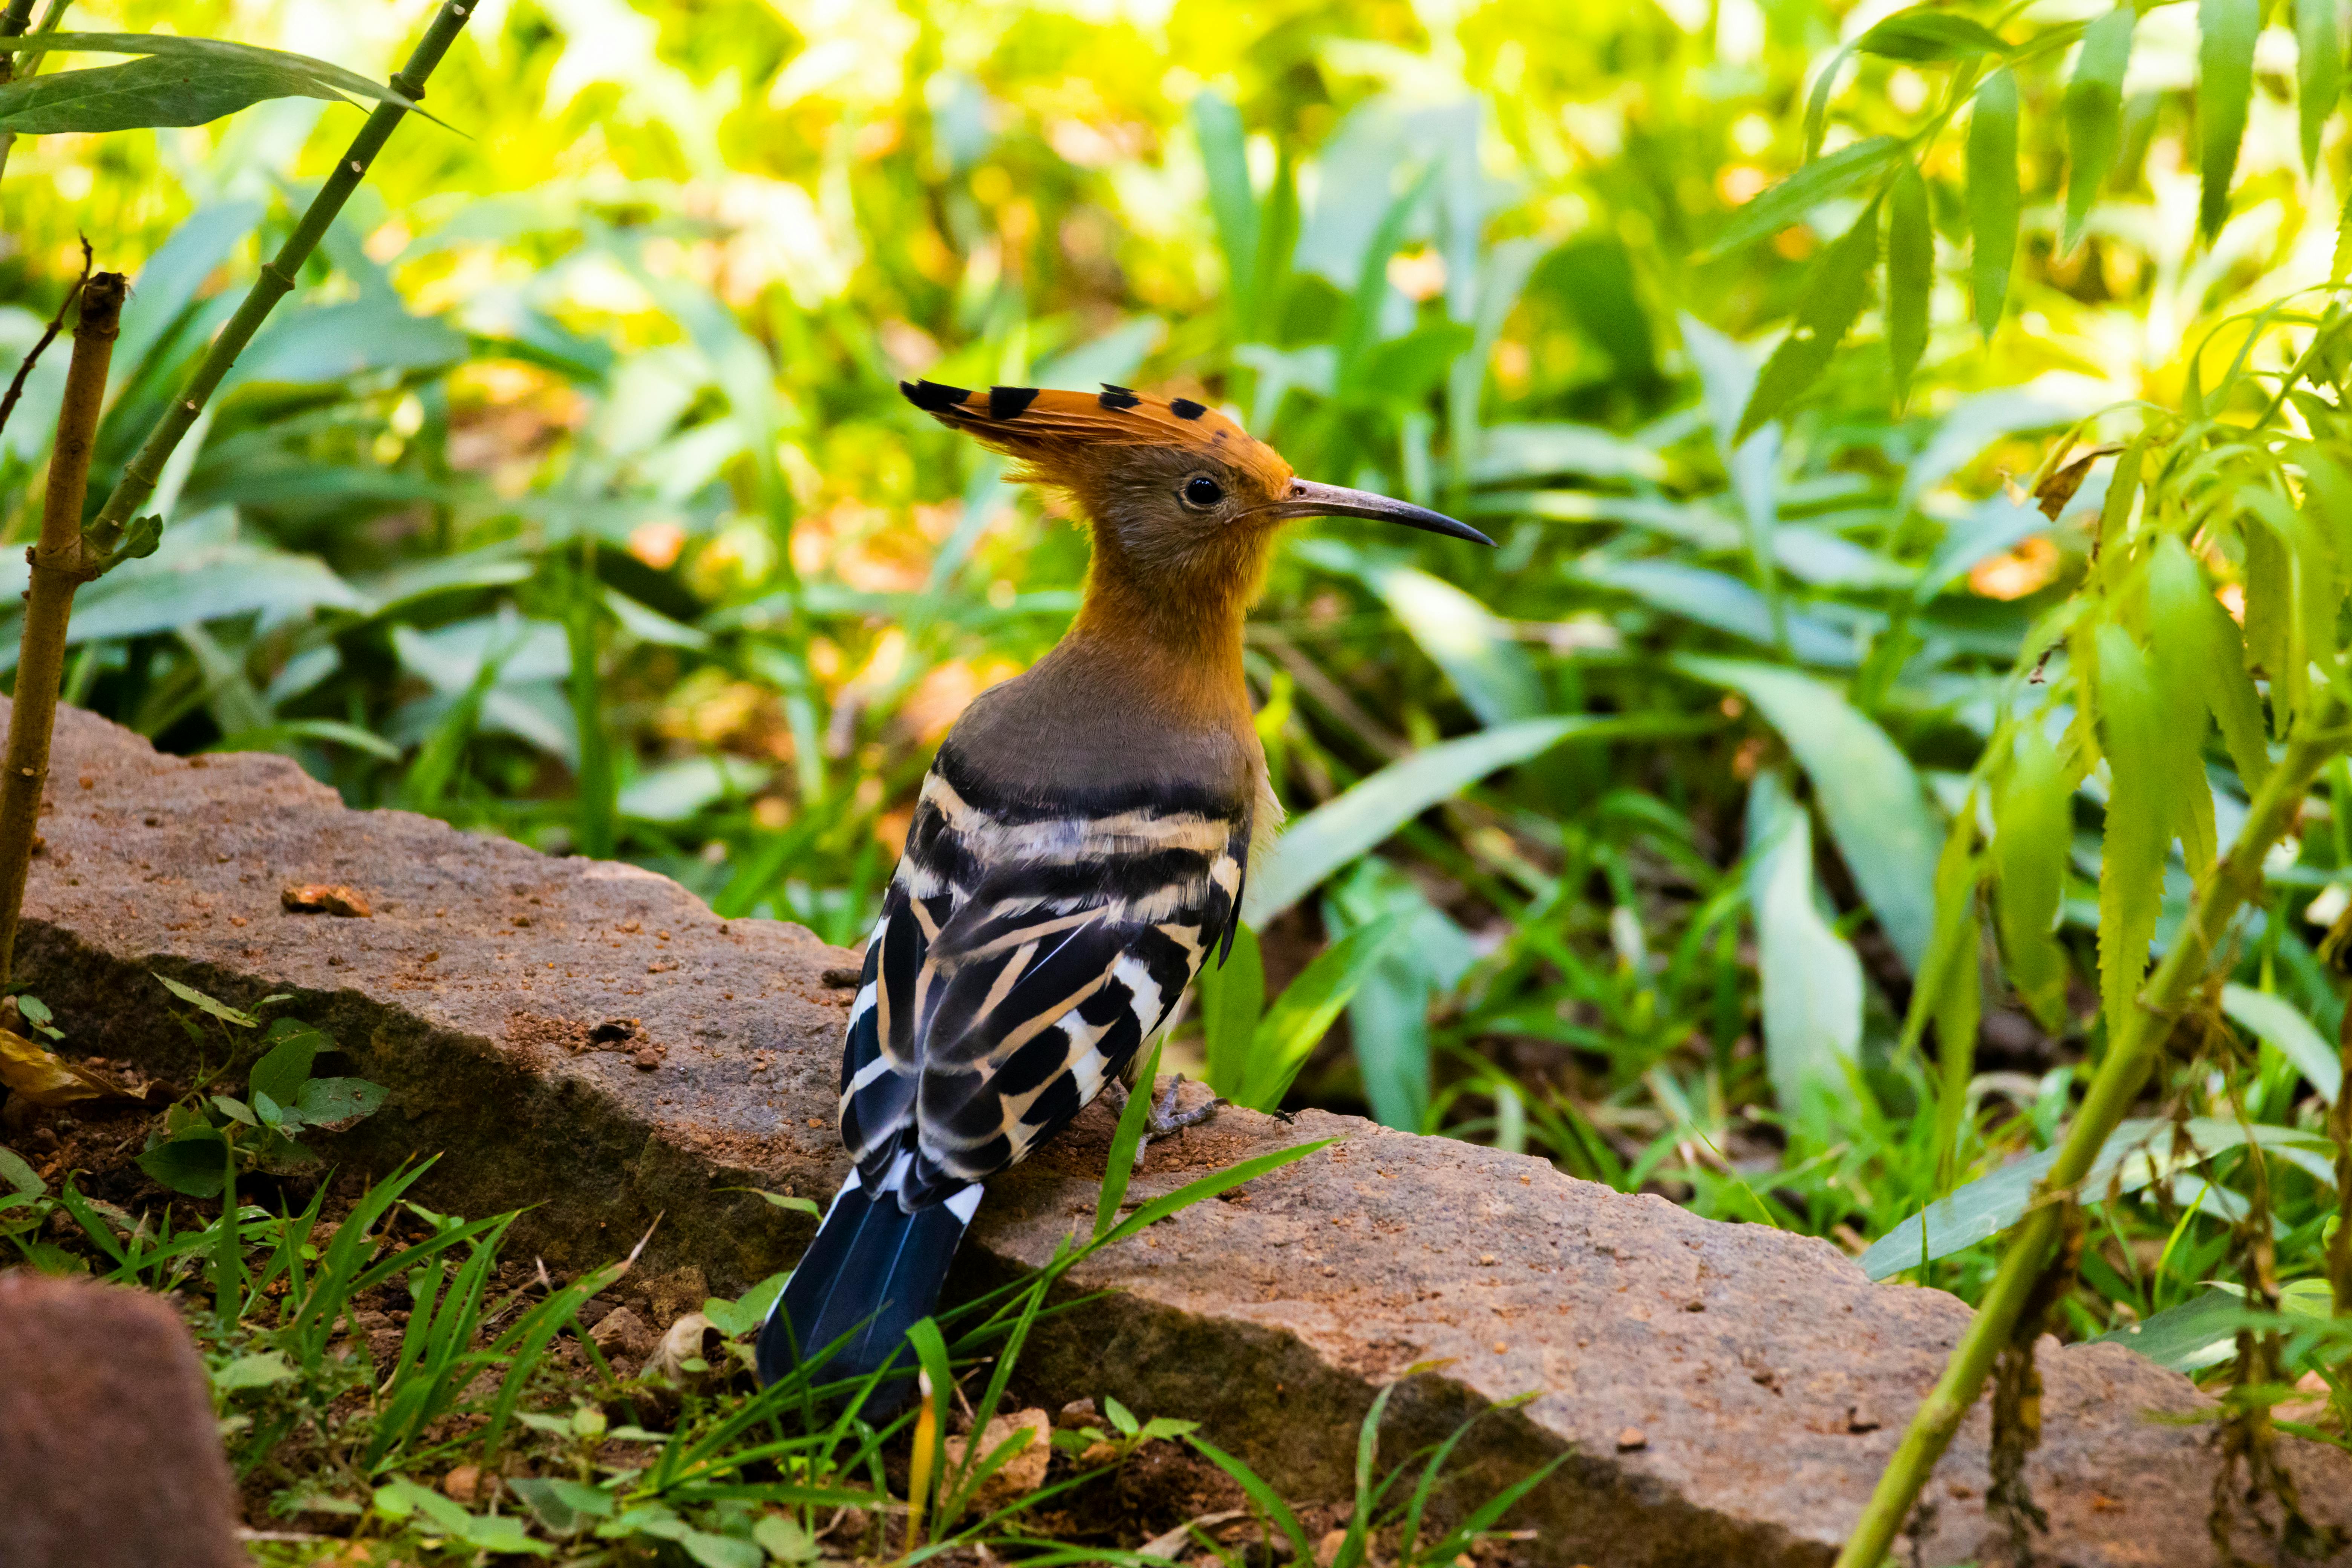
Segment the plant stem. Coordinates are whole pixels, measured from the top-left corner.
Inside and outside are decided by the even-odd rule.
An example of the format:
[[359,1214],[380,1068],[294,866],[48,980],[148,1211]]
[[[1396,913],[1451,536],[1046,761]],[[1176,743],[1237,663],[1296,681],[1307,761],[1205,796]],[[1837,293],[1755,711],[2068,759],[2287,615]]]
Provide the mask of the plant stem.
[[[9,0],[4,11],[0,11],[0,38],[21,37],[26,32],[31,12],[31,0]],[[45,33],[54,30],[65,7],[66,0],[50,0],[37,32]],[[13,132],[0,132],[0,176],[4,174],[17,133]],[[0,85],[16,79],[15,55],[11,52],[0,52]],[[28,77],[37,70],[40,63],[37,55],[26,73]]]
[[2264,857],[2292,824],[2303,798],[2322,768],[2338,752],[2342,737],[2330,732],[2334,713],[2307,720],[2261,787],[2233,846],[2198,893],[2188,920],[2126,1017],[2112,1024],[2109,1047],[2032,1208],[2012,1231],[1997,1275],[1937,1384],[1914,1416],[1836,1562],[1836,1568],[1878,1568],[1961,1421],[1980,1393],[1996,1355],[2008,1342],[2034,1287],[2076,1186],[2144,1084],[2167,1037],[2171,1018],[2201,989],[2211,956],[2240,907],[2260,888]]
[[[86,534],[103,571],[110,568],[134,512],[153,492],[164,466],[236,360],[279,300],[291,290],[299,271],[405,112],[399,105],[379,103],[337,163],[276,257],[264,266],[244,301],[213,342],[205,358],[132,458]],[[422,99],[427,79],[454,42],[472,10],[472,0],[446,0],[402,70],[388,84],[412,102]]]
[[2335,1315],[2340,1318],[2352,1317],[2352,1011],[2347,1011],[2339,1039],[2339,1056],[2345,1080],[2328,1114],[2327,1129],[2336,1145],[2336,1184],[2338,1196],[2338,1213],[2336,1233],[2327,1242],[2325,1253]]
[[47,776],[52,731],[73,595],[89,576],[80,526],[90,462],[127,282],[121,273],[98,273],[80,287],[79,320],[49,465],[39,540],[27,553],[31,565],[15,695],[6,735],[5,770],[0,772],[0,984],[11,973],[15,939]]

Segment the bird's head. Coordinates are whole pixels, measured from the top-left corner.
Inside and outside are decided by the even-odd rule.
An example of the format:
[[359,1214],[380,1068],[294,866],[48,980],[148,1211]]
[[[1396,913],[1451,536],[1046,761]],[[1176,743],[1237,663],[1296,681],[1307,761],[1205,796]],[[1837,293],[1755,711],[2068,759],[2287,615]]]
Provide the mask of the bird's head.
[[907,399],[936,418],[1018,461],[1014,479],[1066,490],[1091,521],[1097,540],[1095,584],[1133,587],[1197,604],[1203,595],[1242,605],[1256,592],[1273,532],[1285,521],[1316,515],[1374,519],[1491,545],[1486,535],[1441,513],[1372,493],[1298,479],[1279,454],[1215,411],[1187,398],[1163,400],[1108,384],[1097,394],[1001,386],[975,392],[921,380],[900,386]]

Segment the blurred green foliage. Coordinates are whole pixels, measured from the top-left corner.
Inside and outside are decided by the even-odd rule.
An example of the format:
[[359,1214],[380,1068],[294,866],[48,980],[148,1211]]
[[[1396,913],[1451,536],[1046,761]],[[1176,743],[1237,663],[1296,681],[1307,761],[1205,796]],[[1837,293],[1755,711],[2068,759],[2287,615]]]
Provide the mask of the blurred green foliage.
[[[562,852],[619,854],[681,879],[726,915],[790,918],[849,944],[870,921],[931,748],[970,697],[1051,646],[1084,570],[1079,533],[898,398],[896,381],[1163,386],[1227,405],[1307,474],[1449,508],[1497,536],[1496,552],[1318,523],[1282,552],[1248,647],[1267,756],[1295,820],[1280,900],[1167,1058],[1231,1077],[1252,1040],[1280,1039],[1280,1071],[1235,1085],[1544,1154],[1577,1174],[1860,1244],[2059,1128],[2095,1030],[2095,836],[2046,890],[2060,930],[2039,971],[1992,991],[1955,1081],[1901,1025],[1936,930],[1940,847],[2009,703],[2028,628],[2083,583],[2109,464],[2047,514],[2020,489],[2056,433],[2103,405],[2195,396],[2206,323],[2330,276],[2344,158],[2324,37],[2273,25],[2244,58],[2245,133],[2221,162],[2190,6],[2149,9],[2127,51],[2082,7],[1978,36],[1795,0],[1543,5],[855,5],[827,0],[634,9],[614,0],[485,3],[432,87],[444,130],[405,125],[165,479],[163,547],[83,594],[67,693],[175,749],[281,749],[359,805],[402,805]],[[351,111],[296,100],[194,131],[25,139],[8,167],[0,347],[21,351],[79,266],[78,231],[135,280],[92,494],[100,495],[343,135]],[[2095,1332],[2191,1299],[2228,1251],[2226,1222],[2170,1205],[2177,1180],[2112,1205],[2068,1327]],[[2352,840],[2320,799],[2242,954],[2239,980],[2333,1036],[2343,1005],[2312,944],[2352,882]],[[425,13],[331,0],[183,7],[125,0],[78,26],[218,33],[381,70]],[[0,519],[27,537],[60,365],[47,361],[0,443]],[[2273,1177],[2294,1273],[2315,1270],[2327,1183]],[[2056,845],[2105,804],[2097,779],[2043,817]],[[2318,1099],[2289,1070],[2261,1114],[2312,1122]],[[1306,994],[1259,1016],[1330,942],[1362,931]],[[1979,1246],[1927,1272],[1965,1293],[1989,1267]],[[2206,758],[2220,802],[2244,796],[2219,748]]]

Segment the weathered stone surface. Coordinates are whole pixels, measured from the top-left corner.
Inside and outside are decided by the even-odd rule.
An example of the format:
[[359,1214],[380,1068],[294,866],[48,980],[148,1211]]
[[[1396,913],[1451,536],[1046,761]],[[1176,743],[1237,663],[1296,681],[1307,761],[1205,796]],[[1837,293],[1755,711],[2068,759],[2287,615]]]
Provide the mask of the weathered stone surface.
[[[89,715],[61,712],[47,840],[28,893],[25,978],[72,1024],[76,1048],[167,1064],[184,1047],[145,971],[160,968],[237,1003],[284,991],[393,1094],[334,1153],[381,1170],[413,1152],[444,1151],[426,1200],[471,1214],[538,1203],[517,1235],[552,1263],[579,1268],[619,1254],[662,1215],[644,1268],[731,1291],[790,1264],[812,1225],[730,1187],[757,1185],[823,1198],[845,1169],[830,1120],[846,990],[825,980],[850,957],[785,924],[722,921],[667,880],[614,865],[553,859],[402,813],[352,814],[288,762],[261,755],[180,762]],[[1486,1416],[1462,1448],[1471,1489],[1496,1487],[1565,1452],[1569,1458],[1522,1512],[1543,1562],[1603,1565],[1825,1564],[1969,1314],[1942,1292],[1874,1287],[1829,1244],[1716,1222],[1559,1175],[1541,1162],[1313,1112],[1290,1124],[1232,1110],[1155,1152],[1135,1194],[1165,1192],[1209,1168],[1305,1139],[1344,1141],[1225,1201],[1201,1205],[1082,1271],[1074,1284],[1118,1295],[1041,1325],[1023,1368],[1045,1401],[1113,1394],[1140,1413],[1196,1418],[1303,1501],[1347,1494],[1356,1425],[1381,1381],[1436,1360],[1391,1405],[1396,1454],[1514,1394],[1532,1401]],[[2204,1563],[2214,1461],[2204,1431],[2146,1419],[2203,1407],[2192,1386],[2118,1348],[2044,1346],[2045,1439],[2028,1473],[2052,1520],[2048,1560],[2103,1567]],[[1110,1123],[1100,1105],[1027,1166],[995,1184],[967,1247],[962,1287],[1044,1261],[1061,1235],[1089,1223]],[[1937,1474],[1926,1563],[1993,1555],[1984,1517],[1986,1419],[1979,1409]],[[2305,1497],[2324,1518],[2352,1518],[2352,1468],[2341,1455],[2290,1442]],[[374,910],[365,919],[286,912],[279,890],[306,881],[351,886]]]
[[0,1560],[14,1568],[234,1568],[248,1560],[235,1538],[235,1491],[200,1361],[188,1331],[165,1301],[151,1294],[80,1280],[52,1279],[19,1270],[0,1275]]

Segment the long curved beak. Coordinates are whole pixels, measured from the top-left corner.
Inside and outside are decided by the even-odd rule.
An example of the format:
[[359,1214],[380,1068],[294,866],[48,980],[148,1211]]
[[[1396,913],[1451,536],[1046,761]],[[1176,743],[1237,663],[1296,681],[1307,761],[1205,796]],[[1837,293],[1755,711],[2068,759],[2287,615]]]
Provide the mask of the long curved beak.
[[1251,510],[1253,515],[1283,519],[1311,516],[1342,516],[1384,521],[1492,547],[1495,542],[1476,529],[1433,510],[1367,491],[1294,479],[1286,498]]

